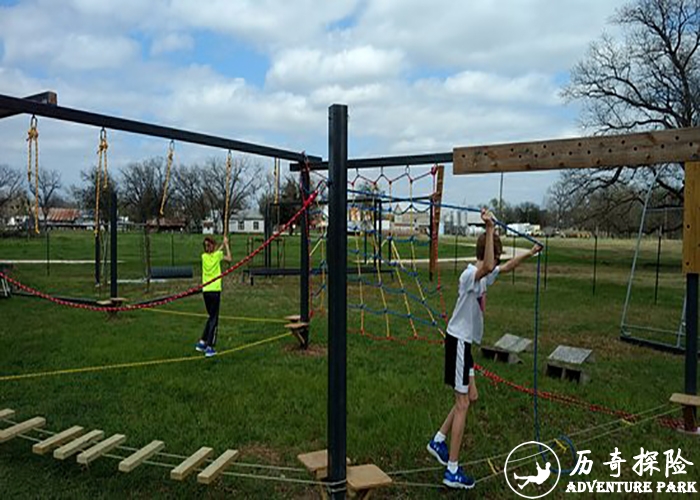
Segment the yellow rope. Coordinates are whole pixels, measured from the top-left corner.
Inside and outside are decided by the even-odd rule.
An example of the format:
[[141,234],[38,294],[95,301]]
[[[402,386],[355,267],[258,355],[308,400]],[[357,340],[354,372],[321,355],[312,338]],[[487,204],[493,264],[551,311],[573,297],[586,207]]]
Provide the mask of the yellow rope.
[[229,216],[230,194],[231,171],[232,169],[232,154],[230,150],[228,152],[226,166],[225,202],[224,223],[222,234],[227,236],[229,232]]
[[[406,293],[402,277],[400,272],[397,272],[396,275],[398,279],[400,287],[403,292],[403,297],[409,320],[410,325],[415,338],[419,337],[414,323],[410,306]],[[389,243],[390,245],[390,249],[394,254],[398,262],[400,259],[396,246],[392,238]]]
[[[108,145],[106,131],[103,127],[100,132],[100,139],[98,149],[98,162],[95,175],[95,199],[95,223],[94,234],[98,236],[100,224],[100,216],[99,212],[100,204],[100,193],[102,189],[107,189],[108,183],[108,172],[107,155]],[[103,185],[101,189],[101,177],[103,174]]]
[[[32,158],[34,158],[34,167],[35,171],[34,178],[35,215],[34,217],[35,233],[39,235],[39,156],[38,139],[37,118],[33,115],[30,120],[30,126],[27,139],[28,145],[28,168],[27,172],[28,176],[28,183],[31,187],[32,179]],[[31,154],[34,149],[34,155]]]
[[[262,318],[238,316],[232,316],[220,315],[219,318],[221,319],[241,321],[267,323],[276,323],[285,324],[289,322],[283,319],[273,318]],[[161,309],[148,308],[142,310],[156,313],[196,317],[208,317],[208,314]]]
[[377,241],[377,234],[374,234],[372,238],[372,244],[374,251],[374,255],[375,265],[379,287],[380,293],[384,307],[384,313],[385,321],[386,325],[387,337],[391,337],[390,319],[388,313],[388,307],[387,303],[386,298],[382,284],[382,275],[380,267],[380,262],[382,257],[381,252],[381,246],[380,248]]
[[[360,304],[364,306],[364,295],[362,277],[362,259],[359,258],[360,254],[359,241],[357,235],[353,235],[357,252],[357,262],[358,278],[359,288]],[[363,334],[365,331],[365,312],[364,308],[361,308],[360,313],[361,319],[360,317],[361,326],[360,330]],[[361,218],[361,222],[364,226],[364,222]]]
[[[18,375],[13,375],[0,377],[0,382],[49,377],[54,376],[73,374],[104,371],[118,369],[150,366],[182,362],[202,360],[206,359],[204,356],[200,355],[175,358],[127,363],[115,364],[73,369],[59,370]],[[279,335],[234,348],[219,352],[216,356],[221,356],[237,352],[263,344],[272,342],[291,335],[291,331]]]
[[171,168],[173,163],[174,153],[174,142],[175,141],[171,140],[169,146],[167,158],[166,170],[166,174],[164,183],[161,203],[159,213],[161,217],[164,215],[164,209],[166,201],[168,189],[169,182],[171,173]]

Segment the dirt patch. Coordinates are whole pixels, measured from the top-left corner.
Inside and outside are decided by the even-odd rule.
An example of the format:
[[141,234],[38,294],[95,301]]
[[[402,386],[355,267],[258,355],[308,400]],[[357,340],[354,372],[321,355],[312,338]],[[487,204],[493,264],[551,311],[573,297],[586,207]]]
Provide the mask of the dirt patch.
[[257,459],[254,461],[260,461],[266,464],[277,465],[281,463],[281,454],[276,450],[266,445],[259,443],[252,443],[252,444],[245,446],[240,449],[241,457],[246,460]]
[[310,344],[308,348],[304,349],[300,348],[298,344],[292,345],[285,345],[284,350],[292,354],[308,357],[324,357],[328,355],[327,347],[313,344]]

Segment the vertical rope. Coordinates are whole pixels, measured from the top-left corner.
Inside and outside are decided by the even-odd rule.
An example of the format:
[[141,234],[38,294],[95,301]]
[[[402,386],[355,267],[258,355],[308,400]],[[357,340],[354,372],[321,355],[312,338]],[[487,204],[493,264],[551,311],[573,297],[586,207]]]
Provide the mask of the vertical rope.
[[171,140],[169,145],[167,157],[166,169],[166,173],[164,183],[161,203],[159,213],[162,218],[164,215],[164,210],[167,197],[169,183],[174,156],[174,142],[175,141]]
[[[418,334],[413,320],[413,317],[406,293],[406,291],[400,271],[396,273],[401,288],[405,306],[406,308],[409,321],[413,334],[414,338],[418,338]],[[395,257],[397,262],[399,266],[403,266],[400,259],[396,245],[392,239],[389,240],[390,250],[395,252]],[[432,313],[431,316],[432,319]]]
[[27,139],[28,145],[28,183],[31,188],[32,180],[32,159],[34,159],[34,193],[35,197],[34,216],[34,229],[36,234],[40,234],[39,225],[39,160],[38,137],[38,119],[33,115],[30,120],[30,126]]
[[[100,219],[100,194],[102,189],[106,189],[108,185],[107,172],[107,155],[108,145],[106,131],[103,127],[100,132],[100,137],[98,149],[98,162],[95,175],[95,223],[94,234],[99,235]],[[101,178],[104,171],[104,180]],[[103,186],[100,184],[104,183]]]

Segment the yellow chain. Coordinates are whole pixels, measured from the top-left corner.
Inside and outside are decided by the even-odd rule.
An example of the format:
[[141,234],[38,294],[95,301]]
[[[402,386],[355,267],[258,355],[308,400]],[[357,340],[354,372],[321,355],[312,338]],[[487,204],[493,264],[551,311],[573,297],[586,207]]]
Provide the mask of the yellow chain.
[[[95,225],[94,232],[96,236],[99,232],[99,222],[100,218],[99,214],[101,185],[101,180],[103,183],[102,189],[106,190],[108,186],[107,155],[108,145],[106,131],[103,127],[100,132],[100,138],[98,150],[98,164],[96,170],[96,176],[95,180],[96,194],[95,217]],[[102,181],[101,177],[104,170],[103,181]]]
[[169,146],[168,154],[167,156],[166,175],[163,190],[162,198],[159,212],[161,217],[164,215],[164,210],[168,189],[169,182],[171,173],[171,168],[173,163],[174,153],[174,142],[175,141],[171,140]]
[[231,171],[232,169],[232,154],[230,150],[228,152],[226,166],[225,201],[224,224],[222,231],[223,236],[227,236],[229,232],[229,216],[230,194]]
[[31,187],[32,180],[32,145],[34,145],[34,165],[35,171],[34,175],[35,189],[34,193],[35,197],[35,214],[34,218],[35,228],[35,233],[39,235],[39,158],[38,139],[37,118],[33,115],[30,120],[30,126],[27,139],[28,145],[28,168],[27,172],[28,176],[28,182]]

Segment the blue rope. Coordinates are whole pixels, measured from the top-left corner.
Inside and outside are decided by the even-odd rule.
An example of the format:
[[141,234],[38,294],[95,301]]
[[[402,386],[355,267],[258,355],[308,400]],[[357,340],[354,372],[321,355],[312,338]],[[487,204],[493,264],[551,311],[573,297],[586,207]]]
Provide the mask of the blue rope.
[[[426,205],[432,205],[438,207],[447,208],[459,211],[480,213],[482,209],[471,207],[467,207],[444,203],[436,203],[432,201],[414,200],[414,203]],[[543,243],[536,239],[530,236],[511,228],[510,226],[497,220],[493,220],[495,224],[503,228],[508,232],[515,234],[529,241],[530,242],[544,247]],[[373,193],[366,191],[350,190],[349,188],[348,193],[371,195],[377,198],[388,199],[392,200],[392,197],[377,193]]]

